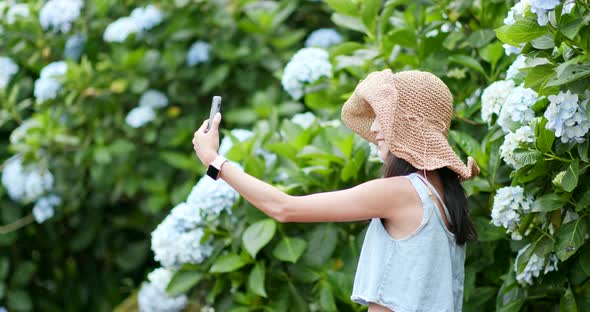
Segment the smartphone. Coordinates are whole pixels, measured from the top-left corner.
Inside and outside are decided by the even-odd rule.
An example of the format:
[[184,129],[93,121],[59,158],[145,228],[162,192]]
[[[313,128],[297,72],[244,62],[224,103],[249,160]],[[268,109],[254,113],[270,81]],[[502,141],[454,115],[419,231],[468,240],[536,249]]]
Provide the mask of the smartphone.
[[216,114],[216,113],[221,111],[221,100],[222,100],[221,96],[214,96],[212,100],[211,108],[210,112],[209,123],[208,121],[207,131],[209,131],[211,127],[213,119]]

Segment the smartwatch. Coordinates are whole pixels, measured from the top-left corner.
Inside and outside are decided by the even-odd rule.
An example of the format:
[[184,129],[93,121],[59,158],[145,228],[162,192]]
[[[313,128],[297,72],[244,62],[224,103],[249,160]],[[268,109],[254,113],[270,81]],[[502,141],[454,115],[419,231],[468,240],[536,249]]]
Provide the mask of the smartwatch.
[[219,179],[221,172],[221,168],[223,164],[227,161],[227,159],[221,155],[218,155],[209,166],[206,173],[210,177],[215,180]]

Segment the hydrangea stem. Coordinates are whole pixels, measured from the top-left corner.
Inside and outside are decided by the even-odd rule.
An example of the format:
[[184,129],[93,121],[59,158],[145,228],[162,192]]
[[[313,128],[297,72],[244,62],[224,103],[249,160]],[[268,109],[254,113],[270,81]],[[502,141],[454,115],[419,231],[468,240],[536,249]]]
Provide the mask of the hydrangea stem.
[[31,213],[26,216],[11,223],[4,225],[0,226],[0,234],[9,234],[7,233],[13,232],[31,223],[35,220],[33,214]]

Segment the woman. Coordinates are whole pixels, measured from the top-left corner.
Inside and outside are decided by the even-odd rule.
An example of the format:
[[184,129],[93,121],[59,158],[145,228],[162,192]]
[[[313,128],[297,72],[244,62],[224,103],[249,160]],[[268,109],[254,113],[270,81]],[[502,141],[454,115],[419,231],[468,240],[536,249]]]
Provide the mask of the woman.
[[[222,159],[221,177],[253,205],[280,222],[339,222],[371,219],[363,244],[354,282],[351,300],[369,307],[369,311],[460,311],[462,305],[465,243],[477,237],[468,215],[467,201],[460,182],[471,178],[479,173],[479,168],[470,156],[466,167],[449,145],[447,138],[453,111],[452,96],[446,85],[438,78],[430,73],[418,71],[405,71],[394,74],[388,69],[370,74],[357,85],[354,92],[342,108],[342,120],[346,126],[378,147],[381,159],[385,162],[384,177],[366,182],[350,189],[299,196],[291,196],[266,183],[251,176]],[[203,163],[220,162],[216,152],[219,144],[218,129],[221,118],[219,114],[214,117],[212,129],[206,133],[207,120],[195,133],[193,142],[196,153]]]

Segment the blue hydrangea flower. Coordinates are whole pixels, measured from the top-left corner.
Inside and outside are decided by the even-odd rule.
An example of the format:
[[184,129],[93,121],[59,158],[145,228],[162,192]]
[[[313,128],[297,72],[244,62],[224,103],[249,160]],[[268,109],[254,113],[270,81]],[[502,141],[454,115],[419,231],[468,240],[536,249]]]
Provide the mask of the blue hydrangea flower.
[[526,88],[522,85],[520,85],[511,90],[506,99],[506,100],[501,109],[497,123],[507,133],[515,130],[530,123],[534,117],[534,112],[531,107],[539,100],[537,93],[531,89]]
[[139,31],[145,31],[151,29],[156,26],[160,24],[163,20],[163,14],[158,8],[151,4],[150,4],[145,7],[141,8],[141,7],[136,8],[131,12],[130,16],[137,25]]
[[299,99],[303,96],[305,85],[313,83],[324,77],[332,77],[332,66],[330,62],[328,53],[324,50],[319,48],[303,48],[296,53],[285,67],[284,73],[281,81],[284,89],[290,94],[293,99]]
[[515,131],[514,133],[509,133],[505,136],[503,144],[500,147],[500,155],[504,162],[516,169],[523,168],[524,164],[519,162],[514,156],[514,151],[518,148],[523,148],[527,147],[532,144],[536,141],[534,130],[529,126],[523,126]]
[[169,296],[166,291],[166,288],[172,278],[174,273],[172,270],[164,268],[158,268],[148,274],[148,282],[143,282],[138,295],[138,304],[141,312],[180,312],[185,308],[188,302],[188,299],[186,295],[181,295],[174,297]]
[[64,59],[70,59],[75,61],[79,61],[84,49],[86,38],[83,34],[77,34],[68,38],[65,45],[64,52]]
[[342,36],[334,29],[330,28],[322,28],[314,31],[309,35],[305,42],[305,47],[316,47],[327,48],[333,45],[340,44],[343,40]]
[[509,11],[506,18],[504,20],[504,24],[507,25],[511,25],[515,23],[515,17],[523,17],[525,13],[526,8],[526,4],[520,1],[516,3],[515,4]]
[[[239,197],[239,193],[223,180],[214,180],[207,176],[203,176],[193,188],[187,199],[187,204],[193,207],[199,207],[202,219],[206,222],[218,222],[218,216],[224,211],[231,215],[232,213],[231,209]],[[232,162],[236,166],[240,166],[237,164]]]
[[103,39],[108,42],[124,42],[129,35],[139,32],[139,27],[135,21],[135,20],[130,17],[122,17],[107,26],[103,35]]
[[33,215],[37,223],[41,223],[54,216],[54,207],[61,204],[61,197],[52,194],[41,198],[37,201],[33,209]]
[[4,57],[0,56],[0,89],[2,89],[6,87],[10,81],[13,76],[18,72],[19,68],[17,64],[10,58],[8,57]]
[[187,53],[187,65],[192,66],[199,64],[207,62],[209,60],[211,47],[209,43],[199,40],[192,44]]
[[520,225],[520,216],[531,211],[533,203],[533,198],[525,193],[524,189],[520,186],[515,186],[513,187],[505,187],[498,189],[494,197],[491,215],[492,222],[497,226],[501,226],[507,229],[507,233],[512,233],[512,239],[517,240],[523,239],[517,231]]
[[556,6],[560,4],[560,0],[529,0],[530,8],[530,12],[537,14],[537,21],[540,26],[544,26],[548,23],[549,19],[548,13],[554,10]]
[[[17,19],[18,18],[26,18],[30,16],[30,12],[29,5],[25,3],[19,3],[17,4],[8,4],[8,9],[6,13],[5,20],[7,24],[14,24],[14,23]],[[0,10],[0,17],[2,17],[2,10]],[[2,9],[1,5],[0,9]]]
[[5,161],[5,166],[2,172],[2,184],[7,191],[10,198],[16,201],[27,202],[31,202],[36,200],[45,193],[53,188],[54,178],[52,174],[49,170],[42,168],[39,165],[33,164],[24,165],[22,157],[20,154],[13,157]]
[[126,123],[132,127],[135,128],[141,127],[147,123],[153,121],[156,116],[154,109],[150,107],[146,106],[139,106],[132,109],[127,115],[125,119]]
[[139,102],[139,106],[143,106],[153,108],[153,109],[162,108],[168,105],[168,99],[165,94],[159,91],[152,89],[148,89],[150,90],[145,91],[140,98]]
[[[590,125],[584,107],[580,103],[578,95],[567,90],[565,93],[561,91],[556,95],[552,95],[548,96],[550,103],[543,116],[548,120],[546,127],[548,129],[554,131],[556,137],[560,137],[563,143],[581,143],[585,141],[585,134],[590,130]],[[585,94],[587,103],[590,95],[588,92]]]
[[67,63],[63,61],[57,61],[49,64],[41,70],[39,79],[37,79],[35,83],[34,94],[38,102],[43,102],[50,99],[54,99],[58,93],[61,88],[62,84],[58,79],[62,76],[66,74],[67,70]]
[[83,0],[49,0],[44,5],[40,12],[39,18],[41,26],[46,30],[52,27],[55,31],[68,32],[71,28],[72,24],[80,15],[81,10],[84,4]]

